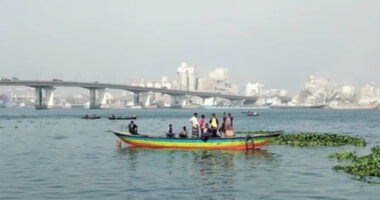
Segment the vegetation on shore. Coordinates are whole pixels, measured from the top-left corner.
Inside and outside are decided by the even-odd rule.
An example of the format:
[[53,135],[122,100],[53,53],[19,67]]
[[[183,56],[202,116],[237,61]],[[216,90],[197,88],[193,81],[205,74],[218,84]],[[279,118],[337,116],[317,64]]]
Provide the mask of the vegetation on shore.
[[380,145],[375,146],[371,148],[371,153],[367,155],[363,156],[358,156],[353,152],[346,151],[341,153],[337,153],[329,155],[329,158],[337,158],[338,160],[342,160],[346,159],[351,161],[351,164],[347,165],[338,165],[333,167],[334,170],[342,170],[347,173],[354,175],[363,176],[369,176],[380,177]]
[[[353,136],[340,134],[328,133],[318,133],[302,132],[300,133],[295,133],[283,134],[279,136],[272,139],[271,144],[278,145],[282,145],[301,146],[299,147],[308,146],[341,146],[345,145],[362,146],[366,146],[366,143],[364,139]],[[236,131],[235,134],[244,134],[249,135],[269,133],[271,131]]]

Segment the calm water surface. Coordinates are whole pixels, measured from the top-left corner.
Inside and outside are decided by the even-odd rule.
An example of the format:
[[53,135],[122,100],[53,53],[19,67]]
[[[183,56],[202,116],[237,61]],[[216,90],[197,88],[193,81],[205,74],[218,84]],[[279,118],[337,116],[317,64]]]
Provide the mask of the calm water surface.
[[[202,113],[209,117],[212,112],[220,113],[222,110],[188,110],[184,109],[150,110],[107,110],[63,109],[44,110],[24,109],[0,109],[0,199],[260,199],[380,199],[380,185],[372,182],[380,182],[378,179],[362,180],[339,171],[333,171],[332,167],[337,164],[337,160],[326,158],[330,154],[347,149],[354,150],[361,154],[368,153],[371,146],[380,143],[380,110],[364,111],[300,110],[281,110],[269,109],[258,110],[260,117],[247,117],[238,110],[228,110],[235,116],[234,123],[236,130],[284,130],[288,132],[308,131],[345,133],[362,137],[368,142],[367,147],[321,147],[303,148],[284,146],[268,146],[259,151],[252,152],[240,151],[167,150],[135,149],[130,148],[118,149],[114,146],[116,138],[109,130],[118,129],[129,121],[109,121],[105,116],[116,115],[128,115],[137,114],[139,118],[136,122],[139,126],[139,131],[151,134],[163,134],[170,122],[177,131],[184,125],[189,126],[187,119],[195,112]],[[83,120],[79,118],[87,113],[100,115],[104,118],[97,120]]]

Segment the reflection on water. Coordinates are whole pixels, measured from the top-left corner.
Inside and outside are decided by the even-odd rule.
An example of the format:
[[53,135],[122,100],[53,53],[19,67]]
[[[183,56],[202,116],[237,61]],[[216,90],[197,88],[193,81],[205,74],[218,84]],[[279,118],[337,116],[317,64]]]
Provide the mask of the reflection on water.
[[[275,162],[275,157],[266,150],[251,150],[247,151],[227,150],[189,150],[167,149],[157,149],[130,147],[126,147],[117,149],[117,157],[121,160],[125,160],[126,167],[130,174],[128,178],[131,179],[138,178],[134,173],[138,174],[139,169],[147,167],[152,171],[146,172],[152,176],[158,173],[165,174],[169,177],[178,175],[179,170],[179,177],[192,177],[188,180],[184,179],[179,179],[181,185],[185,188],[191,188],[191,193],[200,193],[199,198],[208,199],[239,199],[236,195],[240,190],[236,185],[242,184],[239,176],[238,178],[239,170],[244,170],[249,171],[261,165]],[[242,162],[250,163],[253,165],[241,166],[235,166]],[[182,193],[180,195],[186,195]]]
[[234,153],[229,151],[192,151],[193,159],[192,157],[193,169],[201,175],[205,175],[212,176],[219,175],[220,173],[224,173],[229,170],[233,170],[234,164],[233,162],[234,158]]

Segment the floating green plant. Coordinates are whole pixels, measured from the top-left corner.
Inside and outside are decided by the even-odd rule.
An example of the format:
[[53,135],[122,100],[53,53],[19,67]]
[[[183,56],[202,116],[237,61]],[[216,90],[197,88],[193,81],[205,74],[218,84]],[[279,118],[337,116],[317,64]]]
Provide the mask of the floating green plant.
[[303,146],[339,146],[346,145],[363,146],[367,145],[364,139],[348,135],[335,134],[325,133],[297,133],[295,134],[284,134],[280,136],[273,139],[272,144],[282,145]]
[[344,159],[346,157],[352,161],[353,162],[349,165],[343,166],[345,165],[338,165],[333,167],[334,170],[342,170],[347,173],[354,175],[363,176],[369,176],[380,177],[380,145],[375,146],[371,148],[371,153],[368,155],[363,156],[359,157],[355,155],[344,156],[348,153],[346,152],[333,154],[328,157],[332,157]]
[[356,159],[358,157],[355,154],[355,152],[348,151],[344,151],[344,152],[332,154],[327,157],[331,158],[335,158],[339,160],[347,159],[352,160]]
[[[283,134],[277,137],[272,139],[271,144],[279,145],[304,146],[341,146],[346,145],[363,146],[367,145],[364,139],[348,135],[328,133],[315,133],[303,132],[301,133],[295,133]],[[259,134],[268,133],[271,131],[236,131],[235,134]]]

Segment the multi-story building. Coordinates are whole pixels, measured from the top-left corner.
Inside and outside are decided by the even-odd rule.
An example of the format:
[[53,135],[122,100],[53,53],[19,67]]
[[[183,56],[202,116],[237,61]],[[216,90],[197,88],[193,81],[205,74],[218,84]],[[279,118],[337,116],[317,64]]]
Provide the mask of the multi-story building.
[[259,97],[263,96],[263,91],[264,85],[261,83],[248,83],[246,86],[245,95],[248,96],[255,96]]
[[280,97],[286,96],[288,94],[287,90],[283,89],[270,89],[268,90],[264,90],[263,92],[263,96],[271,97],[275,96]]
[[197,81],[198,76],[196,70],[196,66],[193,64],[188,63],[186,62],[182,62],[180,67],[178,68],[177,73],[177,79],[176,81],[177,85],[177,89],[181,90],[185,90],[192,91],[197,90]]
[[360,96],[358,102],[360,104],[367,104],[376,103],[380,103],[380,88],[375,85],[374,83],[369,83],[371,84],[367,84],[362,88],[360,90]]
[[208,73],[208,77],[203,77],[198,79],[198,90],[203,91],[219,92],[229,94],[239,94],[238,85],[228,80],[227,73],[228,72],[226,68],[217,68]]
[[208,77],[202,77],[198,79],[198,90],[201,91],[213,91],[214,89],[214,83],[212,79]]
[[331,82],[330,80],[323,77],[316,77],[312,75],[308,76],[308,81],[304,84],[304,88],[300,91],[299,95],[294,98],[295,102],[299,104],[307,105],[324,104],[330,99],[334,97],[336,93],[335,92],[334,90],[336,86],[336,83]]
[[319,77],[309,76],[308,82],[304,84],[304,88],[300,91],[299,95],[295,98],[296,103],[306,105],[331,104],[329,103],[338,104],[346,104],[355,103],[357,100],[357,96],[355,90],[353,86],[346,83],[339,83],[333,82],[328,79],[323,77]]

